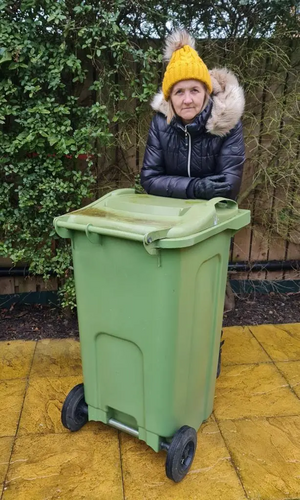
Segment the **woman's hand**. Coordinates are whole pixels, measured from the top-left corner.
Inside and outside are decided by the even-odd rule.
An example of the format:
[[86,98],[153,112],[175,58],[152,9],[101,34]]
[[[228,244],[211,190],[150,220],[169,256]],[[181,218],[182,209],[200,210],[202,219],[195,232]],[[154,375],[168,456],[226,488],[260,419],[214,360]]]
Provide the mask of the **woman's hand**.
[[194,186],[194,194],[195,198],[200,199],[204,199],[208,200],[217,197],[222,196],[226,197],[230,193],[231,189],[230,184],[226,180],[225,175],[213,175],[215,176],[210,176],[203,179],[196,179]]

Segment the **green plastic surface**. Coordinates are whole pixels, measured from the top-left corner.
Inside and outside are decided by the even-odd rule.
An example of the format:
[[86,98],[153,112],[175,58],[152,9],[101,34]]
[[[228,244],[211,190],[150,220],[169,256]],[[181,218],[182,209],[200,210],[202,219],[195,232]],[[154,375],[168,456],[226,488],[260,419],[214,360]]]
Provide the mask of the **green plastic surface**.
[[[75,230],[84,231],[88,234],[97,234],[108,235],[141,241],[144,241],[146,246],[163,239],[169,239],[168,248],[184,246],[189,246],[196,243],[195,236],[209,228],[212,234],[219,231],[219,226],[222,225],[222,231],[226,227],[230,228],[234,220],[235,225],[242,219],[236,217],[243,214],[244,218],[241,227],[250,221],[249,211],[239,210],[237,205],[234,201],[223,198],[215,198],[211,200],[185,200],[135,194],[133,189],[120,189],[112,192],[84,208],[55,219],[55,226],[58,233],[63,237],[70,237],[68,230]],[[156,242],[155,247],[160,246]]]
[[[195,202],[135,194],[130,190],[120,190],[104,197],[86,208],[55,219],[56,230],[62,236],[71,238],[73,255],[85,394],[90,420],[98,420],[106,423],[113,419],[138,431],[139,437],[155,450],[159,452],[161,439],[171,438],[181,426],[188,425],[197,429],[212,412],[221,332],[230,240],[235,231],[250,221],[249,211],[240,211],[234,202],[215,200],[208,202]],[[148,249],[153,246],[153,256]]]

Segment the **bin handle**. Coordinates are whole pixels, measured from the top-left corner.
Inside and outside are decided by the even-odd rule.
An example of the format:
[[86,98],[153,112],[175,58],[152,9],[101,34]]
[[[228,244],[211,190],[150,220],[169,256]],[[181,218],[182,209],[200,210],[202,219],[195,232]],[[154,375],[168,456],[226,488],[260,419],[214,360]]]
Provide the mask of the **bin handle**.
[[102,240],[101,242],[102,239],[100,234],[95,232],[91,232],[90,229],[94,226],[91,224],[87,224],[85,228],[85,233],[87,238],[91,243],[96,244],[101,244]]
[[214,205],[216,209],[232,209],[236,207],[237,205],[237,203],[233,200],[227,198],[221,197],[216,197],[207,201],[207,204],[210,205]]
[[145,235],[143,239],[143,243],[144,247],[149,254],[152,255],[158,255],[159,251],[159,250],[155,245],[156,241],[167,237],[168,231],[169,233],[170,228],[166,228],[168,229],[164,229],[150,232]]
[[[159,249],[156,245],[156,241],[167,238],[177,237],[173,235],[174,230],[177,226],[168,228],[164,229],[150,232],[145,235],[143,241],[144,246],[147,252],[151,255],[158,255]],[[221,215],[222,210],[232,210],[237,208],[237,203],[233,200],[222,197],[215,197],[205,203],[211,206],[212,204],[215,208],[214,224],[217,224],[218,220],[218,215]],[[197,213],[197,205],[196,205],[190,210]],[[196,232],[197,228],[197,225],[193,224],[193,228]],[[182,235],[186,237],[186,234]]]

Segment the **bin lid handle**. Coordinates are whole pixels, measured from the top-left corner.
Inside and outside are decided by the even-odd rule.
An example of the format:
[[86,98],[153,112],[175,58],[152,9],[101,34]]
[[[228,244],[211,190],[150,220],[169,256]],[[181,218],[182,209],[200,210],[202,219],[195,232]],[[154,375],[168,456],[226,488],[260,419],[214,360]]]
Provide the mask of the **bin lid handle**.
[[143,243],[144,247],[149,254],[152,255],[157,255],[159,250],[155,245],[155,242],[161,239],[166,238],[169,231],[170,231],[170,227],[166,229],[159,230],[155,231],[152,231],[148,233],[144,236]]
[[231,209],[236,207],[238,205],[237,204],[234,200],[222,197],[216,197],[207,201],[207,205],[213,205],[217,208],[216,209],[220,208],[225,209]]
[[[152,231],[148,233],[144,236],[143,242],[145,250],[151,255],[157,255],[159,250],[156,244],[157,241],[168,237],[174,237],[169,234],[174,231],[174,227],[171,227],[160,230]],[[206,202],[207,205],[214,205],[216,212],[215,223],[217,223],[217,214],[226,210],[236,208],[237,206],[236,202],[230,199],[225,198],[221,197],[217,197],[211,199]],[[194,212],[198,209],[196,204],[193,208]]]

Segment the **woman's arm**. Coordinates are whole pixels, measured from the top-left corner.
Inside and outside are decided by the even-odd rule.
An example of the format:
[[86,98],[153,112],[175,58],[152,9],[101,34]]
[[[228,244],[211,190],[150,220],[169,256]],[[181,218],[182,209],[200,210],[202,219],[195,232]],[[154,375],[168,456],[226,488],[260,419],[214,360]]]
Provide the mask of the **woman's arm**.
[[141,173],[141,184],[142,186],[148,194],[167,197],[181,198],[185,199],[188,198],[188,192],[189,185],[193,182],[193,178],[182,176],[165,175],[164,157],[160,142],[158,125],[157,124],[157,116],[153,118],[150,128]]
[[241,120],[230,132],[225,138],[218,156],[215,174],[223,174],[225,177],[224,183],[229,186],[226,197],[236,199],[240,189],[245,158],[245,148],[243,134],[243,132]]

